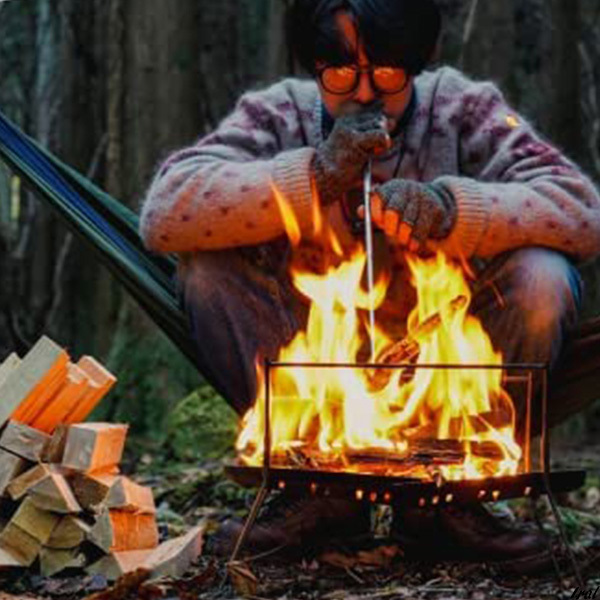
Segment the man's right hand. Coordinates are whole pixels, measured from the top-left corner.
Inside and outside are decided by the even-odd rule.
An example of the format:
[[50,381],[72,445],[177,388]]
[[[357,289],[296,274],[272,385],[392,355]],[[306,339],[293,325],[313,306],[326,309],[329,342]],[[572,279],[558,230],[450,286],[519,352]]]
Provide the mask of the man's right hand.
[[361,177],[369,156],[386,151],[391,147],[391,139],[386,129],[386,122],[381,103],[377,103],[362,111],[344,115],[337,118],[331,133],[327,139],[317,146],[312,167],[319,196],[322,205],[332,204],[353,187],[360,183]]

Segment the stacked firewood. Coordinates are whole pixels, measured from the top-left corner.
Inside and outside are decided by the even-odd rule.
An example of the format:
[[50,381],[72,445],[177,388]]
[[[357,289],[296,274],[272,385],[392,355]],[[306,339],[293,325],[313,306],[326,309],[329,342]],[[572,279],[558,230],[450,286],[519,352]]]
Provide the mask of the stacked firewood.
[[82,569],[114,579],[129,571],[144,568],[156,576],[181,574],[200,553],[203,529],[200,525],[183,536],[159,545],[155,505],[151,489],[140,485],[120,473],[119,468],[128,428],[125,424],[82,422],[115,383],[115,377],[91,357],[83,357],[76,364],[70,361],[67,352],[44,336],[22,360],[13,353],[0,366],[0,567],[26,567],[38,569],[46,577],[68,569]]

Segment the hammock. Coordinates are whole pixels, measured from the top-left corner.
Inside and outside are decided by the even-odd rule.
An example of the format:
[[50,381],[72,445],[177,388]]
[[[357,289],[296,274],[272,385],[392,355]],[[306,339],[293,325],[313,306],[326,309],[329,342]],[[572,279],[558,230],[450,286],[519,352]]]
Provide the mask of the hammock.
[[138,218],[136,214],[51,154],[22,132],[0,112],[0,158],[6,163],[65,220],[74,234],[88,244],[99,258],[131,294],[148,314],[192,363],[196,364],[194,342],[190,335],[186,316],[178,302],[175,283],[176,260],[172,257],[164,257],[150,254],[144,247],[138,233]]
[[[96,254],[187,358],[197,367],[195,348],[186,317],[178,301],[174,279],[176,263],[175,258],[152,255],[144,247],[138,233],[138,217],[126,207],[44,149],[22,132],[0,112],[0,158],[4,161],[66,220],[73,232],[92,247]],[[583,322],[578,331],[566,345],[559,365],[553,375],[550,391],[549,422],[554,425],[600,397],[600,318]],[[206,380],[212,383],[211,378],[201,373]]]

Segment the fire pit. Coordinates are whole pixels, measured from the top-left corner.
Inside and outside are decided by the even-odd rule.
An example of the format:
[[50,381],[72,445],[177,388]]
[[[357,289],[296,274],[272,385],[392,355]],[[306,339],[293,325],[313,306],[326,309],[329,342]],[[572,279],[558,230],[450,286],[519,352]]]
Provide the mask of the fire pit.
[[[497,475],[469,477],[464,468],[467,461],[473,460],[492,470],[486,463],[500,463],[507,460],[501,446],[493,441],[472,441],[461,437],[458,425],[454,438],[440,439],[420,436],[408,441],[403,449],[368,448],[360,449],[346,448],[325,453],[297,440],[282,451],[273,451],[272,444],[273,413],[270,381],[272,370],[280,368],[330,369],[379,369],[381,365],[282,363],[265,361],[264,447],[262,466],[231,464],[226,469],[229,476],[240,485],[251,487],[263,486],[267,489],[285,489],[313,495],[348,497],[380,504],[402,504],[419,506],[496,501],[519,497],[537,497],[550,491],[570,491],[581,487],[585,480],[585,471],[550,471],[550,450],[546,420],[546,391],[547,371],[545,365],[442,365],[404,364],[386,365],[386,369],[415,370],[420,369],[443,370],[502,370],[506,381],[524,386],[527,396],[526,437],[520,458],[508,473],[501,472]],[[535,378],[541,378],[541,395],[542,433],[538,448],[533,448],[530,439],[532,391]],[[479,421],[489,427],[495,415],[470,415],[474,431]]]
[[[262,466],[231,464],[226,467],[226,472],[232,480],[245,487],[260,488],[230,560],[236,560],[242,548],[247,533],[253,525],[261,505],[271,490],[289,490],[299,494],[347,498],[378,504],[409,505],[422,507],[479,502],[493,502],[512,498],[527,497],[534,501],[542,495],[547,495],[564,545],[579,583],[583,584],[576,560],[570,548],[553,494],[577,489],[585,483],[586,474],[583,470],[551,471],[549,433],[547,422],[547,366],[536,364],[493,365],[460,365],[386,364],[385,369],[413,372],[417,369],[443,370],[502,370],[504,382],[523,385],[526,393],[526,438],[523,445],[524,450],[513,473],[487,477],[445,479],[457,472],[456,467],[474,456],[483,461],[502,461],[504,457],[497,444],[473,443],[459,437],[447,439],[416,438],[402,454],[387,450],[347,450],[326,456],[300,443],[290,445],[286,452],[273,453],[272,444],[273,419],[271,381],[272,372],[279,368],[330,369],[352,369],[373,370],[382,368],[381,364],[284,363],[268,361],[264,363],[265,388],[264,393],[264,448]],[[536,377],[540,379],[542,428],[539,444],[535,449],[530,440],[532,393]],[[472,415],[472,422],[495,420],[493,415]],[[543,532],[542,522],[538,519],[537,524]],[[558,578],[562,577],[555,560]]]
[[[441,507],[463,503],[492,502],[511,498],[548,496],[562,534],[560,515],[552,497],[553,492],[575,490],[585,482],[584,471],[551,472],[547,406],[547,366],[538,364],[505,364],[477,318],[469,314],[470,291],[461,269],[439,254],[433,259],[408,261],[418,302],[407,320],[407,334],[398,341],[360,316],[363,309],[383,302],[388,282],[380,278],[373,295],[366,295],[361,285],[365,256],[359,254],[330,268],[324,275],[292,271],[295,287],[311,301],[307,325],[279,354],[278,360],[257,364],[258,394],[254,405],[245,416],[236,445],[239,458],[227,470],[230,477],[244,486],[261,486],[232,558],[236,557],[265,497],[272,490],[288,490],[299,494],[343,497],[376,504]],[[539,444],[532,444],[534,416],[540,417],[541,435]],[[371,337],[371,360],[362,360],[365,337]]]

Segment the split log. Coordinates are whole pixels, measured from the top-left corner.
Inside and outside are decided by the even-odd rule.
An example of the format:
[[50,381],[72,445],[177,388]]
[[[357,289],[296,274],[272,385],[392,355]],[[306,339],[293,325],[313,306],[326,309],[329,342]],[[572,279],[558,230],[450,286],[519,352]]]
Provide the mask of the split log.
[[178,578],[183,576],[190,566],[201,554],[203,542],[203,537],[206,527],[204,523],[195,527],[187,533],[178,537],[164,542],[154,550],[150,556],[146,561],[144,566],[151,571],[151,578],[168,577]]
[[87,374],[89,385],[86,393],[67,415],[64,422],[71,423],[77,423],[85,420],[97,405],[102,398],[109,392],[116,382],[115,376],[93,358],[89,356],[83,356],[76,365]]
[[125,476],[119,476],[111,487],[106,500],[106,507],[110,508],[142,513],[147,513],[152,514],[156,512],[156,508],[153,495],[151,488],[140,485]]
[[14,454],[32,462],[39,462],[45,447],[50,443],[50,436],[45,433],[27,425],[14,420],[10,420],[5,427],[0,437],[0,448],[10,451]]
[[8,485],[7,491],[12,500],[20,500],[26,493],[38,508],[63,513],[73,513],[78,512],[82,509],[77,502],[61,471],[61,467],[53,465],[47,465],[42,463],[21,474]]
[[38,508],[29,496],[20,505],[15,513],[9,523],[15,525],[36,539],[42,545],[46,543],[49,539],[60,518],[57,514]]
[[8,376],[13,370],[17,368],[21,361],[21,360],[16,353],[12,353],[4,360],[0,366],[0,385],[1,387]]
[[24,416],[33,405],[37,406],[38,401],[44,402],[49,390],[51,391],[57,379],[66,375],[66,366],[68,362],[68,355],[65,350],[61,348],[44,335],[34,346],[21,361],[8,375],[5,380],[0,386],[0,427],[11,417],[22,422],[26,422]]
[[24,472],[14,479],[7,487],[8,495],[14,500],[19,500],[28,492],[30,488],[47,477],[52,471],[50,466],[45,464],[40,464]]
[[8,551],[0,547],[0,570],[2,569],[19,567],[23,566],[20,560]]
[[146,550],[135,550],[115,552],[104,557],[87,568],[87,572],[92,575],[102,575],[109,581],[115,581],[127,573],[133,572],[143,567],[146,560],[154,553],[151,548]]
[[57,372],[50,378],[46,382],[45,386],[40,390],[30,395],[11,416],[12,419],[28,424],[32,423],[37,415],[44,409],[63,384],[66,377],[66,367],[62,370]]
[[158,544],[158,531],[154,514],[144,514],[115,510],[105,510],[98,517],[89,534],[89,540],[107,553],[129,550],[142,550],[155,548]]
[[75,473],[69,477],[69,482],[72,490],[77,500],[83,509],[95,513],[101,512],[106,505],[106,501],[109,493],[112,487],[117,480],[118,476],[113,470],[107,472],[85,473]]
[[10,554],[21,566],[30,566],[34,562],[40,551],[42,545],[36,538],[13,523],[9,523],[0,533],[0,547]]
[[49,549],[66,550],[76,548],[85,541],[91,530],[92,526],[80,518],[72,515],[67,515],[60,518],[50,535],[48,540],[43,544]]
[[32,422],[32,426],[40,430],[51,434],[59,424],[65,422],[68,414],[74,410],[89,389],[89,381],[85,372],[76,365],[70,362],[67,367],[67,372],[65,380],[54,396]]
[[53,432],[49,442],[42,453],[42,462],[58,464],[62,463],[67,434],[69,425],[63,424],[59,424]]
[[5,493],[9,484],[18,476],[25,471],[30,463],[23,459],[7,451],[0,449],[0,497],[6,494]]
[[163,577],[170,577],[177,578],[182,577],[196,559],[201,555],[205,525],[201,524],[191,530],[186,534],[164,542],[153,550],[135,550],[112,553],[90,566],[87,570],[89,574],[100,574],[112,581],[117,579],[123,575],[141,568],[150,571],[150,579],[157,579]]
[[87,559],[84,553],[77,548],[69,549],[57,549],[42,547],[39,554],[40,562],[40,569],[42,577],[50,577],[59,573],[68,568],[81,568],[86,567]]
[[71,425],[68,430],[63,460],[63,465],[74,470],[89,472],[113,466],[118,465],[121,459],[129,425],[105,423],[81,423]]
[[37,482],[28,489],[28,496],[39,508],[52,511],[63,514],[79,513],[81,509],[64,475],[56,472],[50,472],[46,477]]

